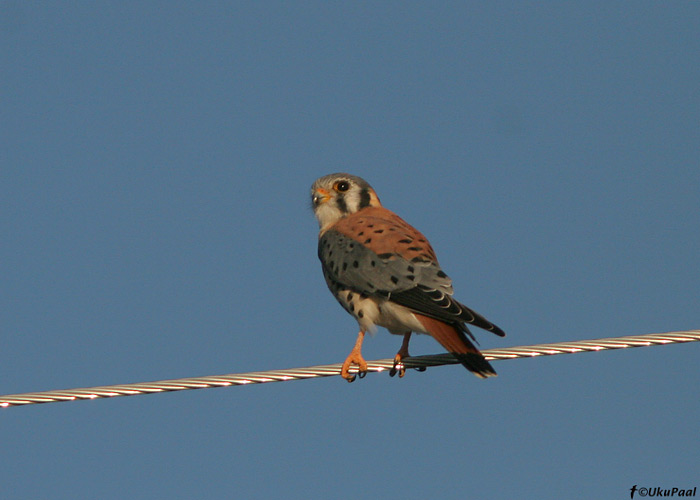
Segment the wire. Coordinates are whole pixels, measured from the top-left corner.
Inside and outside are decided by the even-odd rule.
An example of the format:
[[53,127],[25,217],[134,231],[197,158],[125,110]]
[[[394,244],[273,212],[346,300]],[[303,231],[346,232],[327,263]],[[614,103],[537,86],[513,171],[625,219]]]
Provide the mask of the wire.
[[[168,380],[65,390],[58,390],[0,396],[0,407],[7,407],[46,403],[117,397],[194,389],[200,389],[297,380],[339,375],[342,363],[278,370]],[[700,330],[685,331],[566,342],[485,350],[481,353],[489,360],[499,360],[584,352],[618,349],[700,341]],[[422,370],[428,367],[457,364],[457,360],[450,354],[443,354],[419,356],[403,359],[404,367]],[[393,366],[393,359],[383,359],[368,362],[368,372],[380,372],[390,370]]]

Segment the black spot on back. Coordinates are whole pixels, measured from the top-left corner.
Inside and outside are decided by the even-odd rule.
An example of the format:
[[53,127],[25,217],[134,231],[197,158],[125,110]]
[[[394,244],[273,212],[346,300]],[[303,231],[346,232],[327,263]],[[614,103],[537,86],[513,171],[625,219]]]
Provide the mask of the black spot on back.
[[397,284],[399,280],[396,276],[391,276],[391,281],[395,284]]
[[394,255],[391,253],[381,253],[383,254],[378,254],[378,257],[381,259],[388,259]]

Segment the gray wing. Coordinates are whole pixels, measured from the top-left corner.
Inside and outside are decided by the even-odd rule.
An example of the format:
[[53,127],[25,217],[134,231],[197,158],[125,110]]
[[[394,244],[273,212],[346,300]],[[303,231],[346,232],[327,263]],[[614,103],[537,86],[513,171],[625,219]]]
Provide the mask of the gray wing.
[[413,259],[409,261],[396,253],[376,253],[359,242],[334,230],[328,230],[319,238],[318,255],[323,265],[326,276],[337,286],[370,296],[381,297],[408,308],[413,311],[452,324],[469,323],[501,336],[506,335],[502,330],[482,316],[452,298],[453,291],[451,280],[441,269],[437,261],[425,259]]
[[378,254],[357,241],[334,230],[329,230],[319,239],[318,254],[326,272],[331,279],[341,285],[367,295],[376,295],[393,299],[394,294],[416,288],[420,285],[437,290],[446,295],[452,295],[453,291],[450,278],[441,270],[437,262],[423,259],[407,260],[395,253],[386,253]]

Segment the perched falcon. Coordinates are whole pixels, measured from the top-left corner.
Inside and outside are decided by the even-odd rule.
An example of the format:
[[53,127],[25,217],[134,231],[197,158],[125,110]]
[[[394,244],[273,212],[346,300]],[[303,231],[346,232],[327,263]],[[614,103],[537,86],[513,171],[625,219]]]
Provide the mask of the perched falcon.
[[383,207],[372,187],[359,177],[343,173],[336,173],[319,178],[313,184],[311,194],[313,209],[320,226],[318,253],[328,287],[339,302],[359,323],[360,331],[355,345],[342,367],[341,375],[351,383],[356,377],[349,372],[350,365],[357,364],[360,377],[366,375],[367,365],[360,351],[366,331],[375,332],[377,326],[386,327],[392,334],[403,335],[403,343],[395,358],[391,375],[406,373],[401,359],[409,356],[408,345],[412,331],[431,335],[469,370],[481,378],[495,376],[496,372],[470,340],[475,340],[465,324],[474,325],[500,336],[506,335],[502,330],[479,314],[453,299],[451,280],[441,269],[431,245],[423,235],[393,212]]

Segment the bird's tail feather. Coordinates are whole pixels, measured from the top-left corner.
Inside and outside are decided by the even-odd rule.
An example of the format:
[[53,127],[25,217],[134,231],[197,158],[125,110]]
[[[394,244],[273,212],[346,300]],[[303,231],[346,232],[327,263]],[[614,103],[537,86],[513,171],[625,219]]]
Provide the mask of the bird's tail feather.
[[490,364],[481,353],[459,328],[454,326],[426,316],[416,314],[417,318],[430,334],[446,349],[451,353],[470,371],[480,378],[484,378],[498,375]]

